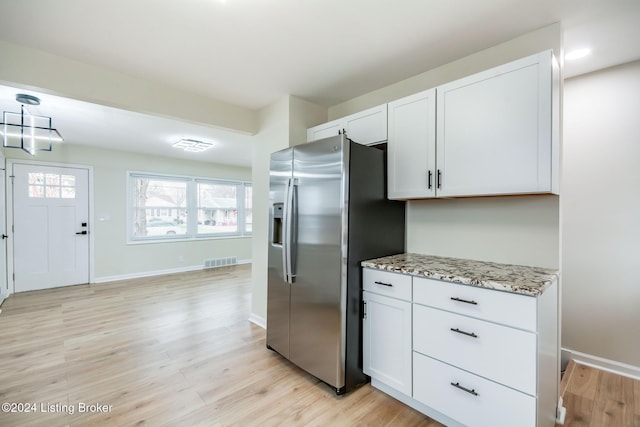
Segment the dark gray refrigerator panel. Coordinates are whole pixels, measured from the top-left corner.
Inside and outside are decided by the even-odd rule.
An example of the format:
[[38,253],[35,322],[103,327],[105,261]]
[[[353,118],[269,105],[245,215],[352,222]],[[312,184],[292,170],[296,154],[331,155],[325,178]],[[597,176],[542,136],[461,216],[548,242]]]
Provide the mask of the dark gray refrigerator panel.
[[267,320],[267,346],[334,388],[338,395],[368,381],[362,371],[361,278],[360,261],[367,259],[404,252],[404,233],[405,213],[404,202],[386,200],[386,184],[385,151],[356,144],[341,135],[277,152],[272,155],[270,181],[270,212]]

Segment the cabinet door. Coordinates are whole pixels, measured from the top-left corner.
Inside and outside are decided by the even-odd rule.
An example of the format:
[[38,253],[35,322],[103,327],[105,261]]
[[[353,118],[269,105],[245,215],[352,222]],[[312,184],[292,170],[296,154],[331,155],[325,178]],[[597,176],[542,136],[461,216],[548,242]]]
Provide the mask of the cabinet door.
[[359,144],[368,145],[385,141],[387,140],[387,105],[385,104],[362,111],[348,116],[341,119],[348,138]]
[[552,108],[552,81],[551,52],[547,51],[452,82],[438,87],[437,114],[437,166],[442,178],[438,192],[438,196],[459,196],[538,193],[551,192],[552,138],[551,128]]
[[435,166],[436,154],[435,147],[436,139],[435,120],[436,92],[434,88],[390,103],[388,107],[389,122],[388,129],[388,198],[393,199],[428,198],[435,196],[436,171]]
[[408,396],[412,394],[412,386],[411,379],[412,375],[411,362],[412,355],[411,340],[411,303],[363,291],[363,297],[365,304],[365,315],[363,321],[363,369],[366,374]]
[[337,135],[342,132],[343,128],[343,124],[341,120],[335,120],[307,129],[307,142],[309,142]]

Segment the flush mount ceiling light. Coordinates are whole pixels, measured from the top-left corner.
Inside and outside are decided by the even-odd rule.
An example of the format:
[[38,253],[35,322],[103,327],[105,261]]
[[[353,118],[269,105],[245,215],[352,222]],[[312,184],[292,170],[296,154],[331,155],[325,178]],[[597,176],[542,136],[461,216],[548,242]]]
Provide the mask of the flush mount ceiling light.
[[49,117],[31,115],[24,104],[33,105],[39,105],[41,101],[37,97],[25,94],[16,94],[16,101],[21,103],[21,112],[17,113],[4,111],[2,123],[0,123],[0,135],[2,139],[4,147],[21,149],[34,156],[37,151],[51,151],[53,142],[62,142],[63,140],[59,132],[51,126],[51,118]]
[[575,49],[570,51],[565,54],[565,60],[569,60],[570,61],[579,59],[584,57],[590,54],[592,49],[588,48],[581,48],[579,49]]
[[213,147],[214,145],[213,143],[191,139],[180,139],[179,141],[173,144],[174,147],[181,148],[185,151],[190,152],[202,152],[207,150]]

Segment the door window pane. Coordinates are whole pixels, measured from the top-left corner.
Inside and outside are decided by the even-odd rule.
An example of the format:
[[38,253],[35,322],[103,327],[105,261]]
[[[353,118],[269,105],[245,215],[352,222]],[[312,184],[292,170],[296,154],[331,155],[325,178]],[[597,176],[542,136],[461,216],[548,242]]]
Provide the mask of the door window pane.
[[70,175],[50,173],[28,173],[28,184],[29,197],[34,198],[75,198],[76,193],[75,191],[76,183],[74,175]]
[[46,186],[45,189],[45,197],[48,198],[60,198],[60,187],[58,186]]

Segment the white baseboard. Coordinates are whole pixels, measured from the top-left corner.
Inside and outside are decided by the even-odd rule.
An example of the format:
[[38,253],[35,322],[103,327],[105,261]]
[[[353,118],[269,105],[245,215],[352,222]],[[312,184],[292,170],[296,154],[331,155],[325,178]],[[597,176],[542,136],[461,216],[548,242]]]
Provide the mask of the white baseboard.
[[[202,265],[197,265],[195,266],[189,266],[170,269],[159,270],[143,272],[132,273],[120,275],[98,277],[93,280],[92,284],[97,284],[123,280],[128,280],[140,278],[156,276],[186,272],[201,270],[206,268]],[[251,259],[247,260],[238,260],[236,265],[249,264],[251,263]]]
[[251,313],[248,320],[252,323],[256,324],[256,325],[261,327],[266,330],[266,319],[253,313]]
[[595,356],[563,348],[562,350],[571,353],[571,358],[576,363],[588,366],[619,375],[638,380],[640,380],[640,367],[635,366]]

